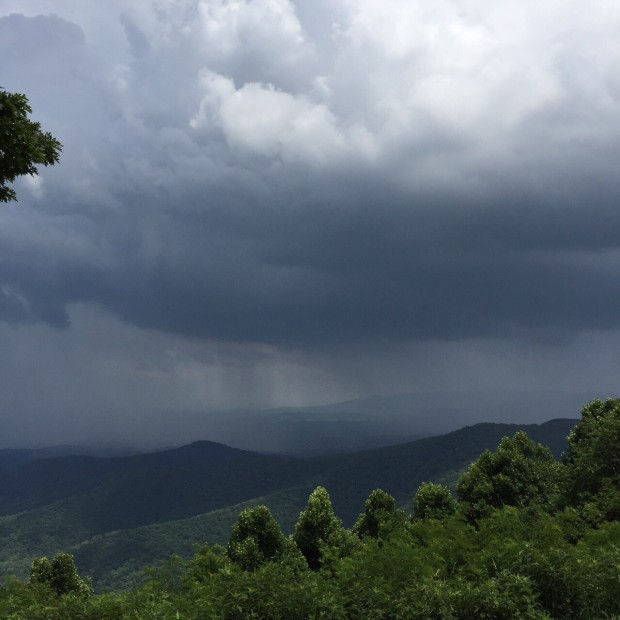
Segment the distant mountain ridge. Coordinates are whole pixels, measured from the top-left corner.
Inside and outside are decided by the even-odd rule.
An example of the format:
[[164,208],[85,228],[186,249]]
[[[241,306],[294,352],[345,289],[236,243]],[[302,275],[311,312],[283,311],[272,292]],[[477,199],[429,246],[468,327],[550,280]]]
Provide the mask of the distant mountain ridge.
[[166,451],[127,457],[105,458],[67,456],[32,462],[0,476],[0,503],[6,516],[0,517],[0,576],[16,572],[23,576],[34,556],[70,550],[83,560],[81,572],[117,574],[117,580],[105,583],[106,587],[118,587],[137,570],[137,564],[165,557],[168,547],[165,537],[185,540],[185,546],[200,542],[223,543],[240,505],[269,504],[290,530],[311,489],[320,484],[329,489],[335,510],[349,526],[362,510],[364,501],[374,488],[382,488],[393,495],[401,506],[410,502],[420,483],[428,480],[452,484],[463,469],[486,449],[494,449],[503,437],[524,429],[533,440],[549,446],[557,457],[564,450],[566,436],[578,420],[557,419],[540,425],[482,423],[442,435],[394,446],[329,457],[299,458],[254,453],[211,442],[199,442]]
[[136,449],[127,447],[94,447],[75,445],[60,445],[38,448],[8,448],[0,449],[0,473],[17,469],[28,463],[38,460],[68,456],[83,456],[110,457],[127,456],[139,453],[141,451]]
[[253,453],[229,447],[219,443],[206,441],[198,441],[188,445],[159,452],[137,454],[128,456],[104,457],[77,455],[54,456],[50,458],[38,458],[28,461],[20,467],[10,469],[0,474],[0,514],[8,514],[42,505],[79,493],[85,493],[112,476],[157,468],[193,468]]
[[[321,405],[250,409],[215,412],[174,413],[175,428],[170,430],[169,436],[179,443],[189,443],[184,437],[194,438],[198,435],[240,448],[262,452],[316,456],[353,452],[412,441],[423,437],[444,434],[463,427],[489,421],[500,423],[539,424],[549,419],[565,417],[567,411],[576,415],[593,396],[578,392],[531,391],[501,390],[488,390],[430,391],[390,395],[378,395]],[[165,425],[167,420],[163,416],[156,424]]]

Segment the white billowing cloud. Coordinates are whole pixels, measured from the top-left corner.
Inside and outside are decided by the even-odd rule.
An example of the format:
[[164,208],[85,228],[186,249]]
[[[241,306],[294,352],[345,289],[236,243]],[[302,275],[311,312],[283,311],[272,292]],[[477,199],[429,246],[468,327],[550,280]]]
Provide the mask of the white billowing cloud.
[[[162,173],[190,157],[222,162],[222,148],[231,150],[232,165],[242,168],[247,163],[240,154],[259,155],[267,168],[271,159],[330,167],[346,158],[367,160],[380,173],[408,179],[408,185],[451,182],[461,187],[464,179],[515,166],[515,153],[565,151],[572,144],[592,149],[616,135],[620,113],[620,49],[617,17],[607,0],[596,1],[585,13],[574,0],[541,5],[530,0],[517,4],[482,0],[424,2],[420,0],[334,0],[329,6],[317,1],[311,16],[308,7],[292,0],[185,0],[173,3],[162,0],[131,5],[115,0],[96,7],[60,0],[54,7],[60,19],[84,32],[82,51],[71,50],[74,66],[64,69],[66,62],[48,66],[44,56],[31,65],[53,76],[71,98],[67,120],[53,97],[48,97],[59,127],[79,124],[80,148],[91,157],[113,159],[120,150],[148,176]],[[41,0],[10,1],[0,15],[16,11],[31,15],[48,10]],[[200,154],[191,146],[200,127]],[[28,74],[17,81],[28,87]],[[65,156],[71,158],[70,139]]]
[[373,134],[385,154],[410,144],[409,163],[424,163],[426,146],[447,135],[454,142],[449,153],[451,164],[457,166],[476,154],[470,150],[489,143],[502,143],[509,151],[512,141],[510,137],[529,114],[556,101],[563,94],[553,67],[553,49],[546,47],[546,35],[540,26],[520,27],[511,14],[524,12],[514,5],[502,12],[487,6],[480,12],[467,11],[466,3],[445,2],[429,3],[394,0],[379,4],[372,2],[347,2],[349,20],[339,31],[340,48],[336,69],[328,80],[334,108],[361,120]]
[[226,0],[202,0],[198,6],[198,44],[211,69],[238,73],[237,81],[267,81],[278,84],[299,84],[307,75],[306,65],[313,60],[313,44],[307,40],[294,8],[289,0]]
[[234,149],[244,150],[269,158],[280,157],[284,160],[299,160],[319,164],[328,162],[342,155],[346,140],[337,127],[337,120],[324,104],[312,102],[306,95],[296,96],[276,89],[271,85],[249,83],[236,90],[232,80],[209,71],[201,73],[201,83],[205,93],[198,112],[190,121],[192,129],[209,131],[215,126],[220,128],[227,143]]
[[252,2],[245,0],[201,0],[198,8],[208,45],[229,52],[244,46],[248,39],[254,43],[262,41],[272,43],[273,37],[281,39],[281,44],[287,47],[300,45],[304,39],[301,26],[296,16],[294,8],[288,0],[256,0]]
[[[563,92],[553,69],[553,49],[541,50],[539,31],[527,28],[522,15],[511,21],[509,13],[467,14],[453,2],[429,4],[395,1],[378,4],[374,2],[342,3],[348,13],[343,23],[325,23],[335,43],[333,54],[316,66],[311,88],[306,93],[288,92],[261,80],[239,81],[235,73],[235,56],[261,46],[269,52],[267,64],[282,57],[297,61],[308,44],[289,2],[226,3],[210,2],[200,4],[208,41],[214,43],[210,57],[226,55],[231,73],[219,79],[213,70],[203,69],[201,83],[205,91],[200,112],[193,119],[194,128],[209,116],[221,126],[228,144],[267,156],[332,163],[346,152],[351,157],[361,151],[380,160],[406,148],[411,155],[400,163],[408,170],[415,163],[427,175],[429,171],[424,167],[428,144],[444,134],[460,145],[449,154],[455,167],[475,154],[471,149],[461,150],[464,143],[487,147],[486,159],[496,160],[498,144],[510,151],[510,135],[529,114],[556,102]],[[276,19],[257,20],[270,26],[270,36],[263,36],[263,29],[246,27],[277,7]],[[297,68],[301,78],[309,67],[299,61]]]
[[[319,49],[316,24],[314,41],[288,2],[202,2],[200,10],[207,41],[201,84],[206,91],[195,119],[206,118],[207,107],[219,122],[228,145],[270,157],[306,160],[330,165],[344,156],[364,154],[383,170],[388,161],[393,174],[425,186],[434,176],[438,184],[459,183],[475,176],[477,168],[502,170],[515,165],[515,152],[529,148],[544,153],[565,147],[573,130],[575,141],[597,148],[603,127],[617,126],[620,54],[614,19],[607,2],[598,3],[586,17],[574,1],[541,6],[535,2],[490,4],[484,1],[423,3],[395,0],[384,2],[342,0],[334,11],[338,18],[325,12],[322,28],[330,33],[330,46]],[[230,81],[228,95],[215,96],[214,74]],[[261,63],[247,65],[249,49]],[[313,133],[312,150],[305,139],[305,131]]]
[[[604,124],[619,117],[618,104],[609,102],[609,80],[618,62],[617,16],[613,17],[608,2],[600,2],[584,19],[582,7],[572,1],[543,5],[533,2],[514,3],[462,2],[441,1],[432,3],[391,0],[382,3],[346,0],[347,19],[334,30],[339,44],[327,79],[333,112],[340,117],[354,118],[369,129],[385,156],[410,144],[409,157],[401,161],[408,166],[425,163],[427,146],[434,143],[430,156],[434,157],[443,137],[450,137],[446,162],[456,168],[502,164],[519,143],[521,131],[541,115],[572,126],[577,117],[589,116],[587,124],[592,130],[599,122],[593,113],[603,104],[607,109]],[[570,116],[557,114],[558,110],[569,110]]]

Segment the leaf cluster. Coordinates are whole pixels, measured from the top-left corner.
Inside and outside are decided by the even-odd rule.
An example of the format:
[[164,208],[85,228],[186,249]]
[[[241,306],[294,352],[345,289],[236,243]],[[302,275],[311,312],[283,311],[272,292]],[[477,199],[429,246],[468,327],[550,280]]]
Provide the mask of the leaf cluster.
[[18,93],[9,93],[0,88],[0,202],[8,202],[17,199],[15,191],[7,185],[14,182],[18,176],[27,175],[37,175],[37,165],[49,166],[58,162],[62,147],[61,143],[48,132],[44,132],[38,122],[31,121],[28,117],[32,110],[25,95]]

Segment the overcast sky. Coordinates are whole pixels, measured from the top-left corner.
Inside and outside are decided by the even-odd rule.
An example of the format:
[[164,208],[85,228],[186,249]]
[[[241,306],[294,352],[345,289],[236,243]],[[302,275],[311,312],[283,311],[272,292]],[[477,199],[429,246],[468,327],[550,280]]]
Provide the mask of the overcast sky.
[[593,397],[617,394],[620,367],[620,9],[617,1],[529,0],[151,0],[134,3],[118,0],[2,0],[0,7],[0,87],[28,94],[36,119],[65,145],[60,164],[15,184],[19,201],[0,210],[0,445],[122,436],[125,428],[171,412],[244,406],[324,403],[376,393],[495,388],[591,392]]

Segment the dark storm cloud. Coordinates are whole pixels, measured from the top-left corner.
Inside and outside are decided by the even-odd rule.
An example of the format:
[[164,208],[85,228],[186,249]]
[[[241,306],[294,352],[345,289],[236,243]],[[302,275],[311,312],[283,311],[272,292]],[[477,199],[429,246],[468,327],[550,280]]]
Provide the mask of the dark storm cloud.
[[[620,328],[620,291],[618,287],[618,177],[614,169],[620,143],[617,127],[606,133],[603,125],[620,117],[611,73],[617,59],[597,58],[601,83],[583,74],[583,42],[571,43],[560,23],[549,36],[542,27],[508,33],[505,13],[458,15],[448,3],[426,14],[417,3],[392,2],[393,22],[377,15],[372,3],[325,5],[314,15],[287,1],[253,3],[187,2],[173,9],[119,11],[113,2],[107,12],[111,42],[105,57],[84,9],[63,18],[13,15],[0,19],[1,50],[29,50],[32,58],[20,58],[24,74],[5,87],[32,93],[35,108],[53,119],[66,146],[61,170],[45,175],[45,204],[22,186],[23,205],[6,216],[0,251],[0,319],[67,327],[67,306],[81,302],[96,304],[135,325],[185,336],[316,349],[341,343],[495,337],[563,340],[584,331]],[[428,33],[437,24],[447,28],[443,47],[432,47]],[[46,67],[50,75],[31,90],[34,67]],[[59,111],[64,96],[69,110],[87,107],[77,118]],[[518,40],[523,59],[501,35]],[[555,37],[558,50],[552,58],[546,44]],[[532,66],[531,54],[545,51]],[[412,31],[399,29],[403,18]],[[597,100],[599,86],[608,96]],[[571,12],[559,16],[574,23]]]
[[339,342],[390,339],[462,338],[505,335],[533,337],[569,335],[585,329],[610,329],[618,326],[620,299],[617,290],[617,241],[613,232],[620,219],[611,200],[574,213],[539,204],[527,205],[515,198],[498,210],[492,205],[432,204],[411,209],[393,196],[388,208],[382,205],[383,193],[348,206],[308,205],[291,209],[271,204],[249,204],[235,213],[217,203],[187,221],[168,217],[152,232],[157,249],[152,257],[144,253],[145,233],[137,227],[122,241],[115,239],[115,222],[99,222],[112,252],[101,265],[75,253],[61,256],[3,245],[2,275],[9,288],[28,302],[16,305],[17,296],[5,295],[8,320],[43,320],[59,326],[67,302],[84,301],[98,303],[137,325],[185,335],[236,341],[266,342],[283,346],[320,346]]

